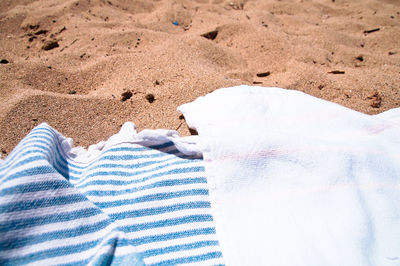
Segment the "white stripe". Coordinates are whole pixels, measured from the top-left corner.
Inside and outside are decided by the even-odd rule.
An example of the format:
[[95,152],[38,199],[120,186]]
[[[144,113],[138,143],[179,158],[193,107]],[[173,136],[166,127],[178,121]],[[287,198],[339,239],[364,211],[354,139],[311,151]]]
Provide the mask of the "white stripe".
[[[47,160],[43,159],[39,159],[22,165],[16,168],[8,168],[8,169],[7,173],[3,176],[3,178],[7,178],[10,176],[23,171],[27,170],[31,168],[39,167],[43,167],[50,166],[49,162]],[[8,183],[13,181],[20,180],[21,180],[21,177],[17,177],[10,180],[2,181],[3,182],[2,186],[4,185],[8,185]],[[25,178],[29,176],[24,176],[24,178]]]
[[[0,200],[2,204],[6,204],[13,203],[13,204],[25,201],[34,200],[38,200],[46,198],[50,198],[70,195],[77,194],[78,190],[74,188],[70,187],[65,187],[67,188],[59,188],[50,190],[40,191],[30,192],[26,192],[15,194],[8,195],[0,197]],[[0,216],[0,218],[0,223],[2,220]],[[32,184],[33,187],[36,184]]]
[[[60,205],[56,205],[40,208],[12,212],[7,215],[0,216],[0,222],[12,222],[12,220],[15,220],[27,218],[33,218],[61,213],[66,211],[68,212],[80,210],[88,208],[93,208],[95,207],[92,202],[86,201],[75,202],[75,203]],[[12,219],[9,219],[11,215]],[[62,194],[58,196],[63,196]],[[76,194],[76,192],[72,194]]]
[[189,244],[201,241],[218,241],[216,234],[211,234],[207,235],[197,235],[183,238],[173,239],[166,241],[155,242],[144,244],[137,246],[137,249],[141,252],[142,252],[155,249],[159,249],[173,246]]
[[[137,169],[141,169],[145,166],[141,166],[141,164],[151,162],[155,162],[149,165],[151,166],[156,165],[167,161],[176,159],[179,158],[173,155],[167,155],[165,156],[161,156],[158,158],[149,158],[137,159],[121,160],[117,160],[103,159],[103,157],[98,158],[97,160],[91,163],[87,164],[80,164],[73,162],[73,166],[71,163],[69,164],[70,168],[71,169],[78,172],[86,172],[89,170],[95,169],[102,165],[107,164],[114,164],[124,166],[128,166],[133,164],[135,165],[139,165]],[[125,153],[120,155],[120,156],[127,155],[129,154]]]
[[[202,255],[206,254],[210,252],[218,252],[220,247],[216,246],[205,246],[207,247],[195,248],[197,249],[184,250],[163,254],[156,256],[146,258],[145,261],[146,264],[160,263],[160,262],[169,260],[173,259],[177,259],[195,256]],[[193,262],[197,265],[200,262],[201,264],[201,261],[198,262]],[[206,260],[208,265],[210,265],[210,263]]]
[[[127,166],[136,165],[139,167],[133,169],[139,170],[143,170],[151,168],[161,164],[169,163],[174,161],[178,161],[183,160],[178,157],[174,156],[167,156],[169,157],[157,158],[152,158],[146,159],[146,163],[149,162],[154,162],[154,163],[147,165],[143,165],[142,167],[143,162],[137,163],[138,159],[126,160],[115,161],[107,159],[104,159],[100,158],[97,160],[91,165],[84,165],[82,166],[86,168],[78,168],[70,164],[69,163],[69,168],[77,172],[83,173],[87,174],[88,170],[93,170],[98,169],[101,165],[112,164],[118,165],[122,167]],[[76,178],[81,178],[81,175],[73,174]],[[122,168],[120,169],[124,169],[126,168]]]
[[[36,139],[31,139],[26,142],[24,142],[24,146],[17,146],[7,158],[7,162],[6,163],[7,167],[9,167],[17,162],[19,162],[28,157],[35,155],[40,155],[44,156],[49,152],[53,152],[57,155],[60,155],[60,157],[64,157],[63,155],[58,152],[57,153],[56,147],[61,145],[57,145],[57,143],[53,142],[50,140],[43,138],[34,138]],[[20,155],[23,153],[28,152],[29,150],[29,153],[23,156]],[[30,152],[33,150],[38,150],[40,151]],[[42,147],[34,147],[37,146],[39,145]],[[57,147],[60,149],[61,151],[61,147]]]
[[[9,188],[20,185],[22,185],[33,182],[40,182],[51,181],[52,179],[57,180],[61,180],[61,179],[65,180],[66,179],[56,173],[47,173],[45,174],[31,175],[23,177],[23,181],[22,183],[20,178],[9,180],[1,184],[1,190]],[[42,165],[38,165],[36,166],[40,166]]]
[[[111,160],[107,159],[103,160],[102,159],[107,156],[114,156],[116,157],[129,155],[130,156],[146,156],[157,155],[161,154],[163,155],[151,158],[139,158],[127,160],[130,161],[138,160],[145,161],[152,161],[166,158],[170,157],[172,158],[177,156],[168,152],[178,149],[174,146],[172,146],[166,149],[161,152],[153,149],[141,151],[113,151],[107,150],[102,152],[95,160],[88,164],[76,162],[72,160],[70,161],[76,165],[75,167],[73,166],[76,170],[80,169],[76,167],[77,166],[83,167],[87,166],[91,168],[103,163],[108,162],[117,164],[126,162],[126,160]],[[125,146],[122,148],[131,148],[133,149],[138,148],[142,148],[143,146],[138,145],[136,146]],[[120,148],[122,147],[116,146],[115,148]]]
[[[100,165],[109,163],[110,164],[115,164],[128,165],[127,161],[128,162],[132,162],[138,160],[146,162],[150,162],[160,160],[173,159],[171,158],[177,157],[173,154],[166,153],[159,156],[152,157],[148,158],[140,158],[140,156],[148,156],[160,154],[159,152],[152,151],[148,151],[144,153],[142,152],[131,152],[127,151],[115,152],[111,152],[107,151],[102,153],[94,160],[88,163],[83,163],[77,162],[72,159],[69,159],[70,163],[73,163],[72,168],[77,171],[80,171],[98,167]],[[105,158],[110,156],[115,157],[127,156],[127,155],[131,156],[135,156],[139,158],[133,158],[128,160],[116,159],[116,160]]]
[[[0,170],[0,175],[2,175],[7,172],[7,174],[10,170],[11,169],[15,169],[15,165],[23,161],[24,160],[37,156],[42,156],[42,159],[39,159],[46,162],[46,164],[48,164],[48,160],[47,162],[44,152],[44,151],[39,152],[37,151],[35,152],[31,152],[27,154],[22,156],[21,155],[17,155],[10,161],[9,159],[7,162],[7,166],[3,165],[0,166],[5,168],[2,170]],[[23,167],[25,165],[24,163]]]
[[[98,251],[100,247],[110,239],[114,237],[115,237],[117,232],[113,232],[108,236],[98,245],[93,248],[80,252],[78,252],[68,255],[61,256],[45,259],[27,264],[28,265],[47,265],[62,264],[66,264],[71,262],[75,262],[87,259],[95,255]],[[114,247],[108,246],[109,248],[113,248]]]
[[84,225],[88,223],[94,223],[103,221],[107,218],[104,214],[100,213],[100,214],[94,216],[81,218],[73,220],[56,223],[52,223],[44,225],[37,225],[32,227],[15,230],[11,230],[6,233],[2,233],[2,238],[4,239],[11,236],[12,237],[36,234],[50,233],[55,231],[64,230],[76,227],[80,225]]
[[[49,147],[53,147],[53,143],[56,144],[52,141],[55,140],[51,137],[47,135],[40,134],[40,135],[36,133],[35,135],[34,133],[35,138],[29,138],[25,139],[16,146],[10,155],[12,158],[12,162],[13,161],[21,155],[19,154],[30,150],[30,148],[40,149],[43,150],[43,148],[41,147],[35,147],[33,146],[40,145],[46,147],[45,150],[47,150],[51,148]],[[48,139],[51,138],[51,140]]]
[[182,197],[167,199],[163,199],[155,201],[135,203],[133,204],[128,204],[115,207],[105,208],[101,208],[109,215],[117,214],[119,213],[127,211],[134,211],[148,209],[152,208],[167,207],[171,205],[178,204],[184,204],[189,202],[198,201],[207,201],[208,197],[204,195],[195,195],[193,196]]
[[[162,214],[147,216],[140,217],[128,218],[121,220],[117,220],[116,223],[120,226],[130,226],[134,224],[139,224],[151,222],[155,222],[174,218],[187,216],[194,215],[210,215],[211,209],[209,208],[202,208],[198,209],[188,209],[175,211],[171,212],[167,212]],[[128,235],[131,234],[135,234],[133,233],[128,233]]]
[[[13,157],[12,161],[7,161],[7,167],[0,171],[0,173],[10,170],[8,169],[14,164],[30,157],[40,155],[44,156],[47,151],[54,151],[56,155],[59,155],[59,160],[62,158],[67,160],[69,168],[78,171],[85,171],[89,168],[83,169],[78,167],[83,167],[90,166],[90,164],[76,162],[70,159],[65,158],[63,152],[57,152],[55,147],[57,140],[54,142],[44,138],[36,138],[34,139],[26,139],[26,141],[34,141],[30,143],[23,147],[19,147],[17,146],[13,152]],[[110,160],[100,161],[102,155],[103,156],[116,155],[114,156],[128,155],[126,154],[139,156],[142,155],[150,155],[159,154],[160,152],[156,150],[146,150],[148,151],[129,152],[131,151],[109,152],[103,154],[98,158],[94,162],[94,163],[91,167],[102,164],[107,163],[111,163],[124,164],[129,165],[124,160],[114,161]],[[47,148],[36,148],[43,150],[40,152],[33,152],[28,154],[24,156],[20,156],[19,154],[29,150],[31,148],[35,145],[41,145]],[[142,160],[147,161],[156,160],[160,158],[165,158],[162,156],[160,157],[144,159]],[[166,150],[169,151],[176,149],[177,148],[173,146]],[[171,154],[170,154],[166,154],[166,156],[172,156],[171,158],[177,157]],[[43,141],[44,143],[35,142],[35,140]],[[58,143],[59,149],[62,150],[60,143]],[[36,132],[35,136],[41,137],[45,135],[38,136]],[[54,156],[54,162],[57,160]],[[45,137],[50,138],[49,135]],[[51,149],[52,146],[55,149]],[[24,141],[22,144],[27,142]]]
[[[82,174],[81,182],[77,182],[75,185],[79,187],[83,186],[89,182],[99,180],[106,180],[125,181],[129,181],[128,178],[131,180],[138,180],[151,177],[151,176],[170,171],[175,170],[186,168],[202,167],[203,165],[198,162],[188,161],[182,164],[172,165],[167,166],[168,163],[157,165],[159,166],[152,166],[149,171],[139,174],[136,173],[143,171],[136,169],[128,169],[106,168],[97,168],[87,172],[83,176]],[[124,176],[116,174],[100,175],[97,173],[101,172],[114,172],[112,171],[123,172],[127,174],[132,176]],[[205,172],[200,170],[201,174]],[[87,176],[92,175],[91,178]],[[155,169],[159,167],[162,168]],[[133,184],[138,184],[137,182]]]
[[81,185],[86,184],[87,176],[92,175],[90,178],[96,177],[101,178],[104,176],[96,176],[96,173],[102,171],[112,171],[129,172],[133,173],[140,172],[144,170],[151,172],[150,170],[154,169],[161,166],[172,163],[180,161],[176,157],[172,157],[167,159],[169,160],[156,162],[149,165],[142,165],[143,163],[138,160],[127,160],[122,163],[118,162],[113,162],[113,164],[124,166],[138,165],[138,168],[116,168],[104,167],[100,164],[94,167],[87,168],[84,173],[81,174],[81,176],[73,176],[76,178],[75,183],[80,186]]
[[[177,157],[173,156],[169,156],[161,159],[157,158],[143,159],[144,160],[137,159],[118,161],[106,160],[96,161],[96,164],[86,168],[82,170],[75,170],[81,172],[83,171],[85,176],[92,174],[96,171],[107,171],[113,170],[122,171],[129,170],[129,168],[123,168],[129,166],[138,166],[130,169],[130,170],[139,171],[153,169],[159,166],[174,162],[181,161],[181,159]],[[111,167],[103,166],[108,164],[111,164],[121,166],[121,168],[117,168]],[[145,165],[150,162],[152,164]],[[83,179],[83,176],[79,178]]]
[[[213,222],[207,221],[205,222],[193,222],[171,226],[167,226],[150,229],[135,232],[129,233],[127,235],[130,239],[139,238],[150,236],[162,235],[164,234],[175,233],[183,231],[187,231],[196,229],[207,228],[213,228],[214,226]],[[175,217],[170,217],[173,218]]]
[[[83,188],[79,188],[82,192],[97,191],[107,191],[122,192],[126,190],[134,190],[135,188],[142,187],[147,185],[151,185],[157,182],[170,180],[171,179],[183,179],[200,177],[204,177],[204,172],[193,172],[191,173],[181,173],[169,174],[149,179],[145,181],[138,183],[128,184],[123,186],[119,185],[114,185],[110,184],[104,185],[91,185],[87,187]],[[107,195],[107,197],[111,197],[113,198],[121,195],[111,196],[113,195]],[[136,193],[134,191],[129,193]],[[185,184],[188,185],[194,185],[192,184]],[[172,186],[167,186],[170,187]]]
[[23,246],[23,247],[10,250],[0,251],[0,255],[4,258],[10,259],[28,255],[32,253],[48,250],[48,249],[63,248],[73,245],[77,245],[96,240],[100,239],[104,237],[112,231],[116,227],[111,224],[104,228],[95,232],[74,237],[52,240],[28,246]]
[[208,183],[193,183],[191,184],[187,184],[177,185],[165,187],[155,187],[137,191],[132,193],[119,195],[115,196],[99,196],[91,195],[87,196],[90,201],[98,203],[104,202],[111,202],[121,200],[128,200],[160,193],[169,193],[187,190],[204,189],[208,190]]

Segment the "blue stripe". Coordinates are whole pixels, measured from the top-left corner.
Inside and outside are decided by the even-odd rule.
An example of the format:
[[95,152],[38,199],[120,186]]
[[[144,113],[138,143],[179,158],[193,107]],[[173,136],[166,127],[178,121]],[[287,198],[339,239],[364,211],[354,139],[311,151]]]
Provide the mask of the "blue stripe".
[[[64,154],[60,146],[61,145],[57,140],[53,139],[49,139],[50,143],[46,142],[42,136],[40,139],[27,142],[24,144],[35,143],[33,144],[22,148],[26,151],[21,154],[22,150],[14,155],[13,157],[7,156],[7,165],[4,166],[10,166],[14,161],[14,159],[18,159],[22,157],[27,154],[31,153],[33,151],[45,155],[48,160],[53,159],[55,166],[62,169],[64,168],[68,168],[70,165],[64,157]],[[40,150],[32,150],[32,148],[36,148]],[[47,146],[40,145],[39,143],[45,144]],[[36,139],[40,137],[35,136]]]
[[[27,143],[33,139],[37,138],[41,138],[50,139],[52,140],[56,138],[52,133],[47,130],[43,129],[39,131],[40,130],[33,129],[26,137],[22,139],[20,143],[17,145],[15,150],[13,151],[17,150],[22,147]],[[51,140],[50,144],[52,142]]]
[[[81,166],[75,165],[71,162],[67,162],[65,158],[61,156],[62,152],[60,146],[57,136],[54,136],[54,133],[51,128],[40,128],[34,130],[37,135],[33,135],[28,138],[38,138],[38,140],[30,140],[22,144],[31,143],[43,143],[47,146],[35,145],[32,146],[43,148],[43,151],[38,151],[42,153],[47,152],[52,152],[53,157],[56,157],[54,167],[59,168],[59,170],[64,177],[68,179],[70,174],[75,174],[80,175],[83,171],[76,171],[70,168],[80,169],[84,169],[92,165]],[[153,148],[159,149],[173,146],[174,144],[170,141],[165,143],[148,147],[144,147],[134,148],[128,147],[112,148],[103,152],[103,154],[110,152],[122,150],[129,151],[145,151],[149,150]],[[155,157],[150,155],[138,156],[134,158],[138,159],[140,158]],[[118,156],[111,156],[112,160],[127,159],[125,158],[121,158],[117,155]],[[175,149],[167,152],[174,154],[179,153],[179,151]],[[156,155],[156,157],[168,155],[169,154],[161,154]],[[104,160],[109,159],[109,156],[105,156],[101,159]],[[54,149],[51,148],[55,146],[57,153],[54,153]],[[43,141],[43,139],[49,140],[50,143]],[[42,135],[46,135],[51,137],[50,139]],[[42,134],[37,134],[38,132],[42,132]],[[6,158],[9,159],[10,157]]]
[[75,194],[71,195],[47,198],[16,202],[14,203],[4,204],[0,205],[0,213],[5,213],[23,211],[35,209],[55,206],[66,205],[79,202],[87,201],[87,199],[84,195],[80,194]]
[[53,167],[49,166],[37,166],[39,167],[34,167],[26,169],[22,171],[6,176],[1,180],[3,183],[11,180],[28,176],[43,174],[48,174],[50,173],[59,174]]
[[[79,174],[83,171],[87,171],[91,169],[92,168],[97,168],[99,167],[98,163],[106,160],[117,161],[126,160],[123,158],[119,158],[122,156],[126,156],[124,155],[117,155],[119,154],[113,155],[105,155],[111,152],[110,150],[105,150],[107,151],[102,151],[102,154],[95,160],[94,160],[88,164],[80,166],[78,165],[72,165],[71,167],[76,169],[72,172]],[[170,158],[174,158],[167,154],[160,154],[160,157],[167,156],[172,157]],[[137,155],[138,158],[135,159],[141,159],[143,155]],[[135,148],[130,148],[133,149],[137,149]],[[141,148],[136,148],[139,149],[143,149]]]
[[[155,153],[153,154],[132,155],[127,154],[123,155],[111,155],[103,156],[102,159],[105,160],[119,161],[122,160],[135,160],[139,159],[156,158],[167,156],[170,156],[170,154],[162,153]],[[180,152],[178,150],[174,150],[169,153],[175,154]]]
[[65,230],[61,230],[35,235],[31,235],[27,237],[12,238],[5,240],[0,241],[0,250],[6,250],[28,246],[45,242],[53,240],[70,238],[84,235],[96,232],[101,230],[105,228],[110,224],[110,220],[104,220],[94,224],[88,225],[82,225],[74,228],[70,228]]
[[31,142],[35,143],[35,144],[29,145],[25,151],[20,151],[17,153],[13,155],[15,156],[8,155],[8,157],[4,159],[5,160],[1,163],[0,172],[7,171],[9,167],[13,165],[13,163],[16,163],[18,158],[18,160],[28,154],[38,153],[43,154],[43,152],[47,151],[47,147],[45,147],[41,145],[36,144],[36,140]]
[[177,232],[165,234],[148,236],[143,237],[139,238],[133,239],[131,241],[135,246],[149,243],[166,241],[174,239],[185,238],[193,236],[201,235],[205,235],[216,234],[215,229],[213,228],[202,228],[200,229],[196,229]]
[[[99,244],[104,240],[102,238],[97,240],[91,241],[80,244],[72,245],[61,247],[53,248],[42,251],[31,253],[27,255],[15,258],[12,261],[13,264],[26,264],[34,262],[45,259],[57,257],[82,252],[100,245]],[[106,243],[101,246],[106,246],[111,245],[117,240],[113,238]]]
[[132,199],[120,200],[108,202],[99,202],[95,204],[100,208],[107,208],[121,206],[125,206],[134,204],[138,203],[155,201],[160,200],[164,200],[174,198],[175,198],[198,195],[203,195],[208,196],[209,193],[207,189],[193,189],[189,190],[186,190],[174,192],[158,193],[139,197]]
[[[43,136],[31,136],[31,138],[37,138],[40,140],[33,140],[27,141],[24,145],[28,143],[36,143],[36,145],[32,145],[25,148],[31,148],[35,147],[37,148],[41,148],[44,150],[36,150],[42,154],[47,152],[52,152],[52,155],[56,158],[54,166],[61,169],[65,177],[68,178],[68,174],[76,174],[80,175],[83,171],[77,171],[70,168],[80,169],[82,170],[91,166],[91,164],[83,166],[74,165],[72,162],[67,162],[65,158],[62,155],[63,153],[59,143],[58,139],[51,135],[52,139],[49,139]],[[147,147],[132,148],[130,147],[122,147],[120,148],[112,148],[103,152],[103,155],[110,152],[117,151],[144,151],[151,150]],[[110,157],[114,158],[110,160],[123,160],[126,158],[121,158],[117,155],[112,156],[105,156],[96,162],[108,159]],[[173,142],[168,142],[160,145],[156,145],[153,147],[168,147],[173,145]],[[147,158],[152,155],[139,155],[134,159]],[[8,166],[13,158],[8,155],[7,161],[4,166]],[[176,149],[167,152],[169,153],[176,154],[180,152]],[[160,153],[155,157],[170,155],[170,154]],[[48,146],[37,145],[37,143],[42,143]],[[54,153],[54,149],[51,148],[55,146],[57,153]],[[50,141],[50,143],[44,141],[41,139],[45,139]],[[143,167],[142,164],[136,166],[139,167]],[[26,154],[21,154],[18,157],[22,156]],[[69,168],[69,171],[65,170]]]
[[111,185],[120,186],[140,183],[149,180],[168,175],[176,174],[204,172],[204,166],[196,166],[194,167],[184,167],[173,169],[166,171],[158,173],[151,174],[151,171],[126,172],[124,171],[100,171],[87,175],[85,178],[105,176],[115,176],[131,178],[141,174],[149,172],[151,175],[138,179],[128,179],[127,181],[119,180],[96,180],[90,181],[77,187],[84,188],[93,185]]
[[8,156],[2,165],[0,173],[6,172],[9,171],[10,167],[13,167],[15,163],[18,163],[18,160],[21,160],[21,158],[27,155],[32,154],[36,155],[40,155],[47,160],[47,156],[44,153],[48,150],[43,147],[43,146],[35,144],[36,145],[31,145],[30,148],[33,148],[15,156],[17,157],[10,161]]
[[[93,166],[93,169],[88,169],[83,178],[80,178],[81,180],[75,183],[75,185],[79,186],[86,181],[90,177],[98,177],[97,173],[100,173],[99,169],[105,168],[116,169],[120,168],[125,169],[135,169],[138,171],[132,172],[127,172],[133,175],[137,175],[145,173],[150,173],[156,170],[162,169],[168,166],[178,165],[191,163],[193,162],[187,160],[183,161],[181,160],[173,162],[168,163],[168,161],[175,160],[177,159],[172,157],[164,160],[154,161],[148,162],[150,163],[144,162],[139,164],[133,162],[129,164],[122,165],[120,164],[104,164]],[[145,167],[152,164],[158,164],[159,166],[154,167],[150,169],[139,171],[137,169]],[[107,169],[103,169],[104,173]],[[125,170],[120,172],[126,172]],[[166,162],[166,164],[161,164]],[[79,177],[75,178],[79,179]],[[88,181],[91,182],[93,181]]]
[[[28,153],[30,152],[32,148],[40,148],[40,150],[35,150],[35,151],[47,156],[46,157],[50,162],[50,158],[53,158],[54,162],[54,167],[60,171],[64,177],[68,178],[68,167],[72,165],[68,163],[64,157],[63,149],[61,147],[61,143],[59,142],[57,137],[47,132],[47,129],[44,135],[34,135],[29,137],[29,140],[25,141],[20,147],[17,146],[11,154],[7,158],[7,166],[12,163],[14,159],[21,158],[26,152],[20,154],[20,152],[29,148]],[[40,143],[44,144],[45,146],[38,144]],[[46,137],[50,135],[50,138]],[[33,143],[33,145],[27,145]],[[44,140],[50,141],[48,142]]]
[[[44,151],[41,153],[45,153],[48,158],[48,160],[64,177],[68,179],[69,177],[69,168],[71,165],[71,163],[68,163],[64,156],[64,152],[62,152],[61,144],[60,143],[57,138],[50,141],[53,141],[51,147],[49,147]],[[45,143],[46,142],[40,141],[39,140],[36,142],[41,142]]]
[[35,192],[53,190],[61,189],[66,188],[72,188],[71,184],[67,181],[63,179],[58,180],[56,179],[57,180],[42,181],[38,182],[34,182],[22,184],[0,190],[0,196],[10,195],[17,194],[21,194],[31,192]]
[[[22,166],[25,164],[36,161],[45,160],[49,163],[49,157],[56,157],[56,161],[55,168],[60,171],[63,176],[67,176],[68,174],[68,166],[66,162],[61,165],[58,161],[59,154],[58,153],[54,153],[54,151],[50,152],[52,153],[51,155],[47,154],[49,151],[44,149],[42,150],[29,150],[20,155],[17,159],[21,158],[26,155],[30,154],[34,154],[36,155],[31,157],[25,158],[25,159],[18,162],[9,162],[10,165],[0,172],[2,173],[8,171],[10,168],[15,169],[18,167]],[[37,145],[33,145],[31,146],[36,148],[40,147],[44,147],[43,146]]]
[[[36,145],[32,145],[28,148],[41,148],[41,150],[30,150],[26,152],[28,154],[34,151],[34,152],[42,154],[43,158],[44,158],[52,165],[66,178],[68,178],[69,173],[68,168],[70,166],[63,156],[60,154],[62,154],[60,150],[59,145],[55,145],[55,151],[53,145],[51,146],[53,147],[46,147],[41,145],[35,144]],[[12,166],[13,161],[10,161],[9,164],[8,168],[11,167],[15,168],[15,166]],[[37,140],[36,139],[35,143],[39,142],[43,142]],[[22,157],[22,155],[16,158],[17,159]],[[24,153],[23,155],[25,155],[25,151]],[[53,158],[53,160],[50,159]],[[19,163],[22,164],[22,162]],[[7,170],[9,169],[4,169]]]
[[218,258],[222,258],[222,253],[220,252],[211,252],[201,255],[186,257],[168,260],[162,261],[158,263],[152,264],[149,265],[155,265],[159,266],[166,265],[173,265],[187,263],[192,263],[206,260]]
[[212,216],[210,215],[204,214],[200,214],[202,215],[192,215],[178,218],[161,220],[162,221],[151,222],[139,224],[135,224],[121,227],[120,229],[126,233],[130,232],[134,232],[151,229],[156,228],[171,226],[173,226],[183,224],[194,223],[205,222],[209,222],[213,221]]
[[45,155],[41,153],[39,154],[41,155],[37,155],[37,152],[27,152],[27,154],[34,153],[35,153],[35,156],[30,157],[23,159],[25,160],[20,160],[3,171],[5,172],[11,168],[11,166],[13,170],[14,169],[18,167],[22,166],[28,163],[36,161],[40,161],[40,160],[48,162],[48,161]]
[[[47,160],[50,165],[49,157],[54,157],[55,155],[55,167],[61,169],[65,172],[68,167],[69,166],[65,163],[61,163],[58,158],[60,157],[58,153],[53,152],[51,156],[48,154],[47,150],[43,149],[38,150],[36,149],[31,149],[21,154],[21,156],[15,159],[21,160],[21,158],[27,155],[32,154],[38,155],[42,157],[42,159],[43,159]],[[4,174],[4,172],[8,172],[10,168],[15,168],[14,163],[17,163],[17,166],[24,164],[20,162],[18,163],[15,161],[10,161],[7,166],[3,168],[0,172],[0,176]],[[32,145],[32,148],[40,148],[44,146],[38,145]],[[69,172],[67,172],[63,174],[67,174]]]
[[28,135],[29,137],[31,133],[32,135],[36,134],[40,134],[38,133],[46,134],[53,137],[57,137],[57,133],[48,125],[39,125],[33,129]]
[[[41,143],[45,144],[47,146],[40,146],[45,148],[44,149],[44,150],[48,150],[54,145],[55,141],[54,135],[53,137],[51,134],[49,139],[46,135],[50,135],[46,133],[42,135],[41,134],[37,134],[30,136],[29,135],[22,140],[9,155],[6,159],[6,161],[12,160],[19,156],[19,153],[34,145],[28,145],[33,143],[37,144],[38,142]],[[49,142],[44,141],[44,140],[48,140]]]
[[[10,171],[10,169],[14,169],[14,170],[19,167],[23,166],[28,163],[34,162],[38,162],[42,161],[42,163],[48,164],[48,161],[45,155],[42,154],[38,155],[37,156],[37,152],[29,152],[31,153],[35,153],[35,156],[29,157],[23,160],[16,162],[14,163],[16,164],[11,165],[5,169],[4,169],[3,173],[4,172]],[[1,173],[0,176],[6,176],[5,174]]]
[[[106,150],[102,151],[101,156],[98,157],[97,160],[91,161],[93,162],[89,164],[84,166],[79,166],[75,165],[72,167],[79,169],[86,169],[90,167],[95,163],[101,162],[102,161],[107,160],[108,157],[114,157],[115,160],[125,160],[122,158],[117,158],[122,155],[111,155],[105,156],[109,153],[123,151],[130,151],[135,152],[142,151],[144,152],[149,151],[150,153],[151,149],[148,147],[143,146],[139,147],[119,147],[115,148],[113,147]],[[161,156],[170,155],[168,154],[162,153]],[[174,153],[178,152],[175,148],[173,151]],[[138,159],[140,159],[142,155],[138,155]],[[130,144],[133,145],[140,145],[138,144]]]
[[128,218],[139,217],[154,215],[176,211],[180,210],[193,209],[206,208],[210,208],[210,202],[206,201],[194,201],[196,202],[191,202],[171,205],[167,206],[151,208],[137,210],[122,212],[114,214],[109,214],[110,218],[114,219],[115,220],[119,220]]
[[181,185],[194,184],[203,183],[207,183],[207,181],[205,177],[194,177],[196,178],[174,179],[167,180],[155,182],[144,186],[136,187],[124,190],[91,190],[84,192],[86,195],[91,196],[116,196],[120,195],[133,193],[139,191],[160,187],[167,187]]
[[[173,155],[165,153],[158,153],[155,159],[158,159],[153,161],[143,162],[137,163],[135,160],[152,158],[155,157],[151,154],[145,155],[112,155],[104,156],[104,154],[109,152],[109,150],[106,150],[103,155],[96,160],[85,166],[69,165],[70,170],[70,174],[74,174],[81,175],[83,170],[88,171],[104,166],[108,166],[113,167],[118,166],[122,168],[131,168],[133,169],[142,168],[149,165],[158,163],[167,162],[165,161],[176,159],[175,155],[179,153],[178,149],[172,151]],[[132,164],[127,164],[123,165],[119,164],[112,164],[108,163],[104,164],[98,164],[104,161],[108,160],[115,161],[125,161],[132,160]],[[133,158],[127,159],[126,156],[133,156],[137,158]],[[70,176],[76,179],[80,179],[76,176]],[[163,157],[167,157],[162,160],[159,159]],[[74,170],[73,168],[78,169],[82,170]]]
[[161,163],[176,159],[176,157],[172,156],[168,156],[167,158],[160,160],[160,159],[152,161],[138,163],[134,161],[128,164],[116,164],[108,163],[98,164],[103,161],[107,161],[104,158],[100,157],[96,162],[92,162],[91,164],[84,167],[85,169],[77,171],[72,169],[76,167],[73,165],[70,166],[70,173],[71,179],[78,181],[78,183],[76,184],[82,183],[85,179],[82,178],[82,174],[84,170],[86,175],[88,172],[93,171],[100,168],[117,168],[136,169],[143,168],[150,165],[155,164],[161,164]]
[[[141,168],[154,164],[159,164],[173,160],[176,160],[176,157],[169,157],[167,158],[162,160],[146,161],[147,162],[133,163],[128,164],[107,163],[92,165],[89,167],[91,168],[86,171],[90,171],[94,169],[103,168],[118,168],[137,169]],[[78,171],[72,170],[71,172],[75,174],[79,174],[79,176],[82,172],[83,171]],[[101,157],[97,162],[99,162],[103,161]]]
[[49,224],[70,221],[78,219],[91,217],[102,213],[100,209],[94,208],[84,208],[86,209],[75,210],[77,211],[66,212],[46,215],[38,217],[27,217],[23,219],[16,219],[14,220],[10,218],[9,220],[0,224],[0,232],[5,233],[14,230],[25,229],[36,226]]
[[162,248],[147,250],[142,253],[142,254],[144,258],[156,256],[179,251],[187,250],[196,249],[208,246],[219,246],[219,245],[218,241],[200,241],[196,242],[187,244],[171,246]]
[[[141,146],[138,144],[132,143],[131,145],[139,146],[140,147],[112,147],[106,150],[102,151],[102,152],[101,156],[97,159],[104,159],[108,153],[125,151],[130,152],[147,152],[145,151],[152,152],[154,148],[155,149],[168,148],[175,145],[170,141],[165,143],[151,146],[147,147],[145,146]],[[179,152],[176,148],[172,150],[173,154]],[[163,155],[169,155],[164,153],[169,153],[172,151],[163,152],[162,149],[160,152],[165,154]],[[117,157],[120,155],[113,155]],[[81,168],[87,168],[87,166],[83,167]],[[124,146],[124,143],[120,144]],[[120,158],[115,158],[118,159]]]

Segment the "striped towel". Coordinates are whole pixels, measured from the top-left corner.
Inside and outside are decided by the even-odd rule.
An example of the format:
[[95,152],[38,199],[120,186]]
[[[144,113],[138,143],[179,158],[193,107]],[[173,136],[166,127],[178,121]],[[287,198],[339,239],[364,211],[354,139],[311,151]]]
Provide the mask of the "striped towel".
[[0,162],[0,264],[18,265],[23,264],[50,265],[58,264],[131,265],[163,265],[192,263],[210,265],[215,265],[223,263],[210,208],[209,193],[201,154],[193,141],[187,138],[179,138],[173,131],[159,130],[147,130],[137,134],[132,123],[126,123],[118,133],[105,142],[90,147],[88,151],[78,148],[72,148],[71,140],[66,138],[46,124],[41,124],[29,133],[6,159]]

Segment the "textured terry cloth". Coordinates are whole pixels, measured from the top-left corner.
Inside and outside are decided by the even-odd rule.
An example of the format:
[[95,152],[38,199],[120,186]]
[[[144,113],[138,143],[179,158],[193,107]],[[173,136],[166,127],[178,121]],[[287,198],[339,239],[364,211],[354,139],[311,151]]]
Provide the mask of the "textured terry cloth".
[[9,156],[0,163],[0,264],[25,264],[48,265],[60,264],[127,265],[144,264],[151,265],[180,264],[191,263],[211,265],[223,262],[211,215],[207,181],[204,172],[203,162],[198,149],[191,138],[179,138],[176,132],[163,130],[146,130],[137,134],[133,124],[127,122],[119,132],[107,141],[91,146],[87,152],[81,148],[71,148],[72,142],[46,124],[41,124],[25,137]]
[[221,247],[227,265],[302,265],[306,266],[315,265],[378,265],[400,265],[400,125],[400,108],[375,116],[369,116],[305,94],[301,92],[274,88],[241,86],[218,90],[193,102],[180,107],[190,127],[197,129],[204,152],[205,168],[209,183],[211,204]]

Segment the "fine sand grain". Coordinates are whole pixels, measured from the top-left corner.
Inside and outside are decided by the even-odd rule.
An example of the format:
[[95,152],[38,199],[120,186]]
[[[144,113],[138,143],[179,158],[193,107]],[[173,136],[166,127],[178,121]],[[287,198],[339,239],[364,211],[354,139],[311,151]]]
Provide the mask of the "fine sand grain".
[[376,114],[400,105],[400,0],[280,0],[233,1],[213,0],[107,0],[2,0],[0,4],[0,152],[5,155],[34,127],[44,121],[75,141],[75,145],[85,146],[103,140],[116,133],[124,121],[133,121],[140,130],[146,128],[161,128],[176,129],[182,135],[189,135],[186,124],[176,109],[180,104],[189,102],[218,88],[242,84],[256,84],[260,86],[275,86],[302,91],[368,114]]

